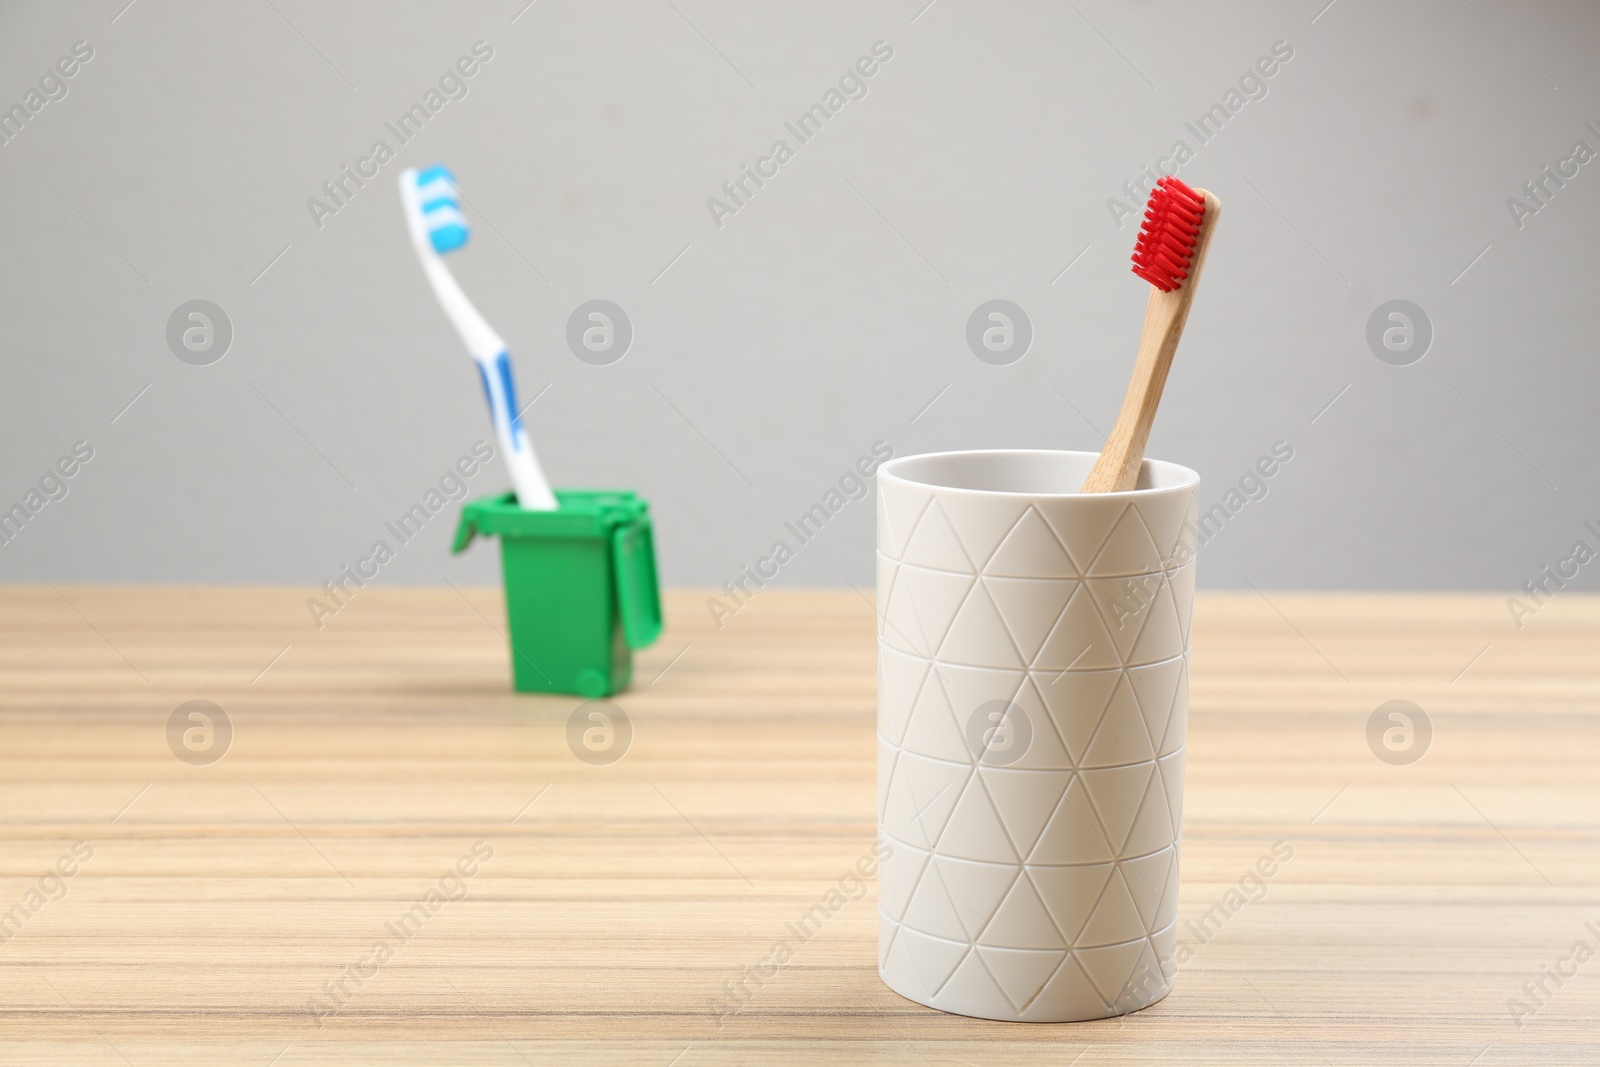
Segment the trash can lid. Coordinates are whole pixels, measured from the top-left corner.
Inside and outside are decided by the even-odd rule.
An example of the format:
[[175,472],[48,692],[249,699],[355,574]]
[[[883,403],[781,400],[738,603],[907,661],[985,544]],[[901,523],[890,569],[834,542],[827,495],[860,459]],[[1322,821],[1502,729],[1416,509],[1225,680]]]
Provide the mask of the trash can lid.
[[460,553],[478,534],[523,540],[591,539],[607,540],[624,640],[634,651],[648,646],[658,638],[664,626],[648,502],[627,490],[555,489],[559,507],[552,511],[531,511],[518,506],[513,492],[473,500],[464,506],[451,552]]
[[540,538],[603,537],[618,527],[633,523],[648,513],[648,503],[630,491],[603,489],[555,489],[559,508],[548,511],[522,509],[512,492],[475,499],[464,505],[452,548],[454,554],[463,551],[476,535]]

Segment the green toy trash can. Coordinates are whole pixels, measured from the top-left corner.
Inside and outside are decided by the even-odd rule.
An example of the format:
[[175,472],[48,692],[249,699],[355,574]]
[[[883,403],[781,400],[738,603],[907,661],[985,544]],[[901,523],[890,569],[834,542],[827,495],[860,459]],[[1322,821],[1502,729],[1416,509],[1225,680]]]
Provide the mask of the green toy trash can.
[[604,697],[626,688],[632,675],[632,652],[654,643],[662,629],[662,617],[648,504],[630,491],[557,489],[558,510],[533,511],[520,508],[513,493],[476,499],[464,505],[452,552],[462,552],[476,535],[500,537],[514,687],[519,692],[573,693],[591,698]]

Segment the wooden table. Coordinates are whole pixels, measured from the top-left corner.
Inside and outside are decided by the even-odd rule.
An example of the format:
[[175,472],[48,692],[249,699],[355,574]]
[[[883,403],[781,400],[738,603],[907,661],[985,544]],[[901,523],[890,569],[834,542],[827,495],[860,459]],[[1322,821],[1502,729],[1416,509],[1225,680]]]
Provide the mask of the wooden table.
[[[633,723],[631,749],[609,766],[580,761],[566,740],[574,699],[509,694],[497,591],[365,589],[319,632],[304,604],[310,590],[44,587],[0,591],[1,801],[0,930],[0,1061],[9,1064],[599,1064],[1110,1063],[1475,1064],[1600,1062],[1600,961],[1571,959],[1576,941],[1600,952],[1600,644],[1600,602],[1564,593],[1515,630],[1502,597],[1205,595],[1197,606],[1181,913],[1194,954],[1167,1000],[1131,1018],[1067,1026],[998,1025],[935,1013],[895,996],[876,979],[873,898],[848,900],[803,944],[789,930],[870,848],[874,835],[874,610],[858,592],[764,592],[718,630],[700,593],[672,594],[666,637],[639,659],[635,688],[615,700]],[[1368,748],[1368,716],[1389,699],[1413,700],[1432,720],[1432,746],[1418,763],[1390,766]],[[167,739],[173,709],[198,698],[223,708],[235,732],[226,756],[206,766],[177,759]],[[716,1000],[785,938],[794,957],[762,980],[740,1012],[719,1020]],[[1242,878],[1280,840],[1294,853],[1260,889]]]

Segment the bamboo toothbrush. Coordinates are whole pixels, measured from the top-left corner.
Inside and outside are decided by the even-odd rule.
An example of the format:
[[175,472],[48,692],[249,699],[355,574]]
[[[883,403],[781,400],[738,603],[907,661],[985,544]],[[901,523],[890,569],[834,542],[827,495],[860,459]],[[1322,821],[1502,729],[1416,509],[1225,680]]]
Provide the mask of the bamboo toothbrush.
[[1082,487],[1084,493],[1129,491],[1136,487],[1145,448],[1168,373],[1186,321],[1220,210],[1220,201],[1207,190],[1194,189],[1172,176],[1159,179],[1152,193],[1132,257],[1134,273],[1152,284],[1134,372],[1119,415],[1104,448]]

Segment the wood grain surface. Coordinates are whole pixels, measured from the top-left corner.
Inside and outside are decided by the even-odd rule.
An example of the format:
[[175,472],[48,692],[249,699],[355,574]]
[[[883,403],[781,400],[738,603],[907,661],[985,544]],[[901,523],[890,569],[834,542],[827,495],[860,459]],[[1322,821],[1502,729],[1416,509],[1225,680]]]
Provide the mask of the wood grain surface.
[[[875,977],[875,904],[845,877],[874,841],[874,613],[862,593],[764,591],[718,630],[700,593],[671,593],[665,638],[639,658],[634,688],[616,698],[634,734],[622,759],[596,766],[574,756],[567,723],[579,700],[511,694],[497,590],[366,590],[318,631],[304,603],[311,590],[43,586],[0,590],[0,1062],[8,1064],[672,1064],[1443,1064],[1600,1063],[1600,962],[1575,947],[1600,951],[1600,602],[1564,593],[1516,628],[1499,596],[1202,595],[1196,613],[1180,923],[1193,952],[1166,1001],[1123,1020],[1060,1026],[999,1025],[935,1013],[893,995]],[[1424,708],[1434,736],[1420,761],[1391,766],[1368,748],[1368,717],[1395,698]],[[227,754],[206,766],[183,761],[168,744],[168,719],[191,699],[219,705],[233,728]],[[847,899],[803,942],[789,926],[843,884]],[[1245,877],[1280,840],[1294,854],[1267,879]],[[780,968],[762,964],[781,940],[793,953]],[[747,993],[733,1013],[725,988],[743,980]]]

